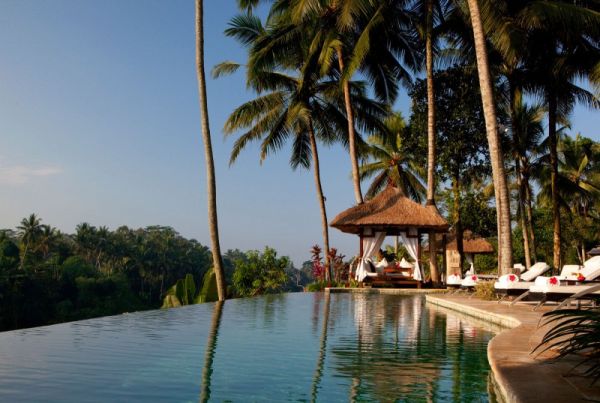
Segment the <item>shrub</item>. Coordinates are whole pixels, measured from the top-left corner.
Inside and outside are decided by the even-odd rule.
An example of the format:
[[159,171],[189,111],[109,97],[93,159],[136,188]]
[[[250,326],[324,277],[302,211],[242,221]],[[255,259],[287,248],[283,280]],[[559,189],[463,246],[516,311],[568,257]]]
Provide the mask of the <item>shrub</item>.
[[475,296],[476,296],[484,300],[496,300],[497,298],[494,288],[494,281],[479,281],[475,286]]

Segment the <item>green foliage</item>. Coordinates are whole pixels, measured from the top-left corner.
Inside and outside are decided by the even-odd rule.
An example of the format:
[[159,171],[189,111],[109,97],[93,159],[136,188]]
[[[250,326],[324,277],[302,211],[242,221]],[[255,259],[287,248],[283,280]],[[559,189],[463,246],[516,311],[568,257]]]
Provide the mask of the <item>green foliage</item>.
[[216,278],[213,267],[210,270],[206,272],[203,278],[202,288],[196,294],[196,285],[193,275],[188,273],[183,279],[179,279],[167,292],[163,301],[163,304],[161,308],[171,308],[180,306],[208,302],[213,302],[218,300],[218,292],[216,282]]
[[196,303],[211,302],[218,301],[218,291],[216,281],[216,276],[212,267],[203,277],[203,285],[196,299]]
[[584,375],[592,378],[592,384],[600,378],[600,311],[596,309],[585,310],[581,309],[565,309],[544,313],[542,325],[551,325],[550,329],[544,336],[541,342],[533,351],[544,352],[549,350],[558,351],[557,360],[572,354],[578,354],[584,357],[578,365],[585,369]]
[[494,281],[479,281],[475,286],[475,296],[485,300],[496,300],[497,298],[494,288]]
[[263,253],[256,251],[250,251],[246,253],[246,260],[240,260],[236,261],[236,270],[233,276],[233,284],[237,295],[244,297],[280,292],[288,280],[285,270],[289,263],[289,259],[285,257],[278,258],[275,250],[271,248],[266,247]]

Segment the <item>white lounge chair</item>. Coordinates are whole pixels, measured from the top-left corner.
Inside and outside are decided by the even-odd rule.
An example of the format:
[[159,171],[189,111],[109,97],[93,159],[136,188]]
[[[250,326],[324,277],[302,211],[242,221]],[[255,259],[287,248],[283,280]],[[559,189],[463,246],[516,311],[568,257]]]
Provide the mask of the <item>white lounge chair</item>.
[[449,275],[446,281],[446,286],[449,288],[459,288],[462,282],[462,279],[460,275],[456,274]]
[[468,275],[462,280],[460,285],[461,289],[472,290],[475,286],[479,280],[477,275]]
[[534,285],[534,280],[549,270],[551,267],[544,262],[539,262],[531,266],[529,270],[522,274],[520,278],[514,274],[504,275],[499,278],[497,282],[495,282],[494,287],[496,293],[503,296],[517,296],[527,292],[532,285]]

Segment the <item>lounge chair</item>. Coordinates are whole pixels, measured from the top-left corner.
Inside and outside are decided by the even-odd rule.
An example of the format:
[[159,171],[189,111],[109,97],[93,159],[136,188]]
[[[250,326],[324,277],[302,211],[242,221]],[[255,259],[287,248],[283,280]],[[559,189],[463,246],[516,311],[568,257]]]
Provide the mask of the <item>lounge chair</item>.
[[[593,286],[598,285],[597,281],[600,277],[600,256],[596,256],[587,260],[583,266],[573,265],[565,265],[562,270],[560,276],[550,277],[542,277],[537,280],[535,284],[513,301],[513,304],[526,298],[540,301],[534,310],[550,301],[557,302],[563,301],[567,299],[596,299],[595,288],[590,288],[590,283]],[[574,282],[580,285],[569,285]],[[554,279],[558,280],[558,288]],[[587,287],[585,290],[577,287]],[[563,285],[559,285],[562,281]]]
[[447,277],[446,284],[447,288],[451,288],[456,289],[460,287],[462,280],[461,276],[458,274],[453,274]]
[[495,293],[502,296],[517,296],[527,292],[532,285],[534,285],[534,280],[549,270],[551,267],[544,262],[538,262],[530,267],[530,269],[523,273],[520,278],[515,274],[502,275],[494,285]]
[[478,281],[479,280],[477,275],[468,275],[461,281],[460,288],[469,291],[473,290]]

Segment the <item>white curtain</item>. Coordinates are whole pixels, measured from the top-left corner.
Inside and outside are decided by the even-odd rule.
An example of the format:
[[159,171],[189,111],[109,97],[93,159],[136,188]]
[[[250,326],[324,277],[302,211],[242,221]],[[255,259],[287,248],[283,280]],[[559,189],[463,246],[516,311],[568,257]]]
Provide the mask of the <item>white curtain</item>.
[[408,237],[405,232],[400,234],[402,241],[411,257],[415,260],[415,264],[413,277],[415,280],[422,281],[423,277],[420,266],[418,258],[418,251],[419,237]]
[[376,232],[373,237],[363,237],[362,240],[363,251],[363,255],[360,260],[355,275],[355,279],[362,282],[367,275],[368,269],[368,264],[371,260],[371,256],[377,251],[379,250],[385,238],[386,234],[385,232]]
[[475,273],[474,264],[474,255],[470,253],[466,254],[465,255],[466,260],[470,265],[470,267],[466,274],[467,275],[471,276],[477,274]]

